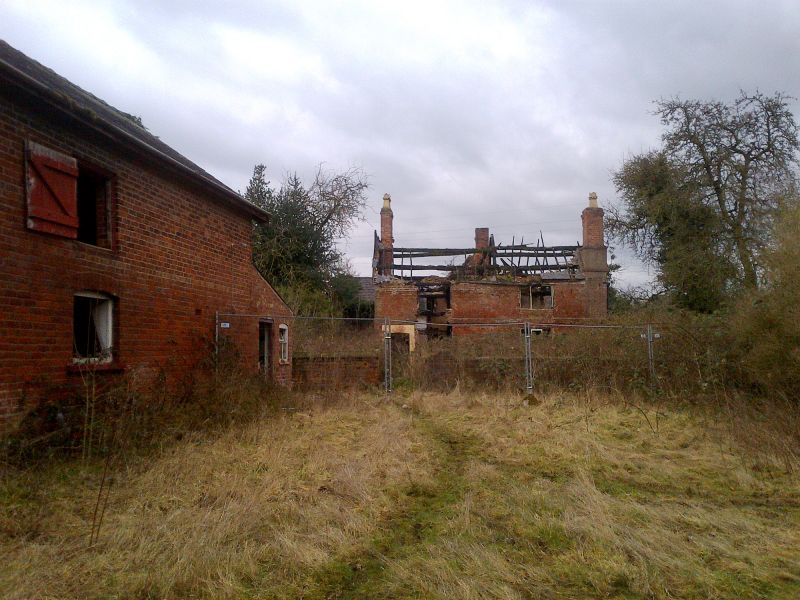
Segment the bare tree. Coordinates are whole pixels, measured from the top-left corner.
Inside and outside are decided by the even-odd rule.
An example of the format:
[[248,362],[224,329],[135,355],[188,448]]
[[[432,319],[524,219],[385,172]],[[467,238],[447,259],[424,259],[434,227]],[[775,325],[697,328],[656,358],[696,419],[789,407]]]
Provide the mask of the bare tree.
[[320,165],[311,184],[306,187],[296,174],[290,174],[276,192],[266,179],[266,168],[257,164],[245,194],[247,199],[271,213],[270,223],[255,227],[254,263],[264,277],[286,291],[291,288],[291,296],[297,299],[298,305],[319,303],[321,297],[333,291],[333,279],[347,272],[347,263],[337,244],[338,240],[347,235],[356,221],[362,218],[368,186],[367,177],[360,169],[352,168],[342,172],[331,172]]
[[795,188],[798,141],[797,125],[788,107],[788,97],[780,93],[768,96],[758,92],[751,95],[744,93],[732,104],[674,99],[658,101],[656,113],[667,129],[663,136],[665,155],[674,165],[682,170],[699,195],[702,203],[715,209],[721,222],[724,236],[736,258],[744,285],[753,288],[759,284],[759,257],[768,241],[781,200]]

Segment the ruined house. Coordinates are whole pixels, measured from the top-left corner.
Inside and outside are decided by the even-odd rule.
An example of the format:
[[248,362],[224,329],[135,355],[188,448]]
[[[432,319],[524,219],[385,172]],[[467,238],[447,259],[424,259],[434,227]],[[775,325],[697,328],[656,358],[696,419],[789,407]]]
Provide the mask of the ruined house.
[[0,40],[0,329],[0,423],[8,423],[44,396],[52,399],[54,390],[79,386],[87,370],[103,383],[136,370],[138,377],[155,376],[170,383],[190,379],[196,366],[209,357],[214,342],[229,341],[244,368],[285,383],[291,382],[290,310],[252,265],[252,224],[270,217],[146,130],[139,120],[112,107]]
[[373,263],[373,278],[375,282],[375,319],[378,324],[386,319],[403,322],[392,326],[392,331],[407,333],[412,351],[416,335],[443,336],[474,332],[480,329],[468,324],[507,322],[527,322],[546,329],[561,324],[594,322],[607,316],[608,261],[603,228],[603,210],[597,206],[597,196],[593,192],[589,197],[589,204],[582,212],[582,242],[567,246],[546,246],[541,238],[535,243],[498,243],[486,228],[476,228],[474,248],[395,247],[391,198],[386,193],[381,214],[380,236],[375,232]]

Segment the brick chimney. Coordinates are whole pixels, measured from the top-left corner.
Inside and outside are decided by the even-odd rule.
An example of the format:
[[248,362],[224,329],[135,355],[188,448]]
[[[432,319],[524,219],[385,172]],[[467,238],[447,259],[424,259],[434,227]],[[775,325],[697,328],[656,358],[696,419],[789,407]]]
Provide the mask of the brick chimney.
[[589,196],[589,206],[583,210],[582,214],[583,234],[583,246],[587,248],[605,248],[603,222],[604,213],[603,209],[598,207],[597,198],[597,194],[593,191]]
[[393,212],[391,208],[391,197],[389,193],[385,193],[383,197],[383,206],[380,212],[381,227],[380,228],[380,236],[383,249],[381,271],[383,275],[392,275],[393,253]]
[[[489,228],[475,228],[475,248],[479,250],[489,248]],[[480,265],[487,261],[488,257],[484,254],[476,253],[473,258],[473,265]]]
[[607,315],[607,281],[609,269],[607,259],[607,249],[604,239],[604,210],[598,206],[596,193],[592,192],[589,196],[589,206],[583,209],[582,215],[583,244],[579,251],[579,261],[581,269],[586,280],[586,294],[588,305],[588,314],[593,317],[601,318]]

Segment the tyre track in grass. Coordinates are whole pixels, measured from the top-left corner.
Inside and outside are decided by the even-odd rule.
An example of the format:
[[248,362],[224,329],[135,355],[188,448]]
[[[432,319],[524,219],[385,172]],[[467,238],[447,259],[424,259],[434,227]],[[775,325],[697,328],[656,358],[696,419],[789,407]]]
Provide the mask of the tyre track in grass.
[[414,427],[434,442],[437,459],[432,481],[422,482],[413,481],[403,490],[404,494],[395,508],[382,521],[375,536],[359,551],[335,560],[315,574],[313,589],[304,597],[339,599],[372,598],[395,598],[398,591],[387,589],[384,571],[387,560],[412,555],[427,542],[435,540],[438,534],[438,526],[451,515],[451,508],[463,499],[466,489],[464,475],[465,465],[471,459],[482,455],[479,437],[455,430],[422,413],[413,411]]

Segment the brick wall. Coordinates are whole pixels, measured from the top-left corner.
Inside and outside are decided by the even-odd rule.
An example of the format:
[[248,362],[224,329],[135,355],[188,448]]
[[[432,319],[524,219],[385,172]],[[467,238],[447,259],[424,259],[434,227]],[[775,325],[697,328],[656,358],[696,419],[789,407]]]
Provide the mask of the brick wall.
[[[475,321],[480,322],[496,320],[514,320],[522,322],[543,323],[565,320],[580,319],[589,316],[587,306],[586,290],[584,281],[552,283],[553,309],[536,309],[520,308],[520,290],[519,286],[493,285],[474,283],[454,283],[451,287],[451,321],[455,323]],[[454,329],[454,333],[471,333],[473,329],[462,327]]]
[[[115,297],[114,363],[105,378],[134,369],[165,373],[168,381],[178,381],[208,355],[215,328],[215,311],[276,316],[273,356],[278,356],[277,325],[290,311],[251,264],[251,219],[223,201],[209,196],[205,189],[152,161],[135,156],[77,125],[44,120],[44,111],[23,107],[0,93],[0,419],[21,413],[47,389],[80,384],[80,376],[72,371],[73,294],[79,290],[96,290]],[[24,150],[26,139],[85,161],[114,175],[111,218],[113,245],[108,249],[26,229],[25,164]],[[258,368],[258,318],[238,318],[224,334],[232,339],[246,370]],[[290,383],[291,365],[274,363],[274,377],[281,382]]]
[[[490,284],[471,282],[453,282],[450,288],[450,299],[451,307],[446,316],[435,321],[454,323],[484,322],[509,320],[533,323],[569,322],[606,316],[606,290],[605,277],[602,273],[602,278],[581,280],[552,282],[553,309],[522,308],[520,304],[520,286]],[[413,284],[394,281],[378,285],[376,295],[376,326],[386,317],[396,320],[416,321],[418,306],[416,288]],[[453,327],[453,335],[482,332],[483,327]]]
[[376,323],[379,327],[385,317],[395,320],[408,321],[416,321],[419,304],[416,285],[399,281],[392,281],[377,285],[375,307]]
[[[569,323],[606,317],[606,298],[607,290],[604,273],[602,277],[551,282],[553,297],[553,308],[521,308],[520,303],[520,285],[496,285],[473,282],[453,282],[450,287],[450,309],[444,317],[435,319],[436,322],[457,323],[482,323],[496,321],[510,321],[536,323]],[[385,317],[398,321],[416,321],[419,304],[417,298],[416,286],[410,283],[393,281],[377,285],[375,305],[376,326],[380,325]],[[483,327],[455,326],[452,331],[456,335],[486,332]]]

